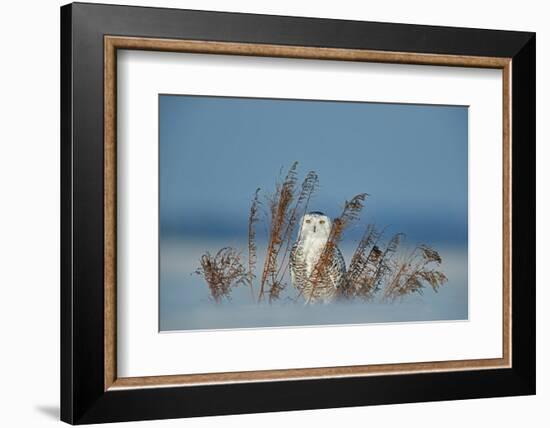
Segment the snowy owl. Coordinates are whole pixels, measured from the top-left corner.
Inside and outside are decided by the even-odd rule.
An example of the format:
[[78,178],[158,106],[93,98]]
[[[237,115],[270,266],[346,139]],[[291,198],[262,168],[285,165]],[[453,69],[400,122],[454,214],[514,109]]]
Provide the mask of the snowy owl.
[[341,286],[345,273],[345,262],[339,248],[335,247],[331,258],[322,278],[317,281],[312,281],[311,278],[320,257],[323,252],[331,231],[331,220],[321,212],[316,211],[307,213],[303,216],[298,237],[291,250],[290,259],[291,280],[294,287],[298,289],[308,304],[319,302],[328,303],[335,297],[337,289]]

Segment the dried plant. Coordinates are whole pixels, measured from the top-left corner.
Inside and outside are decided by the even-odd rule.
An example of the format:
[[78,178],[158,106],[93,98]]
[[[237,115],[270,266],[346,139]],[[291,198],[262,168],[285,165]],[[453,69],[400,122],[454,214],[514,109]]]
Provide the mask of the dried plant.
[[[371,300],[380,289],[382,283],[385,279],[392,271],[393,264],[392,260],[399,247],[401,240],[404,235],[400,233],[394,235],[386,245],[384,251],[379,248],[378,242],[381,238],[383,233],[378,233],[373,225],[369,225],[366,233],[360,243],[352,260],[347,274],[348,278],[347,286],[344,290],[344,297],[358,297],[367,300]],[[365,256],[366,250],[370,247],[369,254]]]
[[271,220],[269,232],[269,237],[264,266],[261,279],[258,299],[259,303],[263,299],[267,283],[270,281],[272,285],[276,283],[277,263],[277,255],[283,241],[282,236],[285,225],[288,221],[288,216],[289,208],[294,198],[294,194],[297,178],[296,170],[298,162],[294,162],[282,183],[276,183],[276,191],[271,197],[269,202],[270,208]]
[[439,287],[447,281],[447,277],[440,271],[433,268],[440,265],[442,261],[438,252],[426,245],[419,245],[407,256],[402,260],[394,263],[391,269],[392,274],[386,284],[383,295],[383,299],[391,301],[406,295],[415,293],[422,294],[427,283],[436,293]]
[[374,282],[374,286],[378,288],[383,279],[392,272],[392,262],[393,258],[397,251],[401,242],[405,235],[402,233],[396,233],[390,240],[383,251],[377,264],[377,268],[375,272],[373,280]]
[[[292,244],[292,236],[297,224],[298,219],[302,217],[307,211],[311,199],[318,186],[318,175],[313,171],[309,171],[302,183],[300,192],[298,195],[294,206],[288,217],[286,224],[286,228],[283,234],[283,243],[279,248],[275,256],[276,258],[280,256],[282,257],[279,263],[279,268],[272,284],[280,292],[280,285],[283,281],[289,265],[287,261]],[[272,292],[270,289],[270,301],[279,296],[279,292]],[[280,252],[284,245],[284,249],[281,256]]]
[[269,301],[270,303],[280,298],[280,295],[286,286],[287,285],[282,282],[276,281],[270,285],[269,294]]
[[221,303],[223,298],[230,299],[230,295],[233,287],[244,282],[246,278],[246,270],[241,261],[240,254],[231,247],[221,248],[214,256],[207,252],[201,257],[200,266],[196,273],[203,276],[209,288],[211,298],[217,303]]
[[256,231],[255,225],[258,221],[258,211],[260,203],[259,196],[260,188],[257,188],[250,208],[248,222],[248,270],[246,279],[250,289],[252,299],[255,300],[254,291],[254,280],[256,277],[255,272],[257,261]]
[[332,258],[336,251],[334,251],[341,239],[344,231],[351,223],[358,219],[361,212],[364,206],[364,203],[368,195],[363,193],[353,197],[350,201],[346,201],[341,215],[334,220],[331,229],[327,242],[310,276],[310,281],[312,285],[312,291],[309,295],[308,302],[314,294],[315,290],[319,283],[323,282],[327,270],[332,264]]
[[[219,304],[224,298],[229,300],[234,287],[243,284],[248,285],[253,300],[261,304],[267,294],[269,303],[280,298],[286,287],[286,280],[289,264],[288,260],[295,230],[299,219],[307,212],[310,201],[318,187],[319,178],[314,171],[309,171],[298,189],[297,168],[296,161],[288,170],[283,180],[276,183],[275,192],[268,197],[269,216],[268,222],[268,240],[263,268],[259,280],[256,274],[257,260],[256,225],[259,221],[260,207],[260,188],[255,191],[251,204],[248,219],[248,262],[243,264],[239,251],[229,247],[223,248],[213,256],[209,253],[202,255],[197,272],[205,278],[212,300]],[[398,251],[404,234],[396,234],[384,245],[382,241],[384,230],[380,231],[373,225],[368,225],[351,259],[342,283],[338,290],[338,296],[344,299],[356,299],[371,300],[380,294],[382,300],[391,301],[408,294],[421,293],[428,284],[435,292],[448,279],[437,267],[443,262],[438,252],[426,245],[420,245],[403,257]],[[358,220],[368,195],[362,193],[345,202],[342,212],[333,222],[328,240],[310,277],[313,288],[324,280],[328,267],[332,264],[334,251],[342,239],[345,230],[354,222]],[[258,284],[257,297],[255,293],[256,280]]]
[[368,300],[372,298],[376,290],[374,286],[374,277],[381,259],[382,253],[377,244],[382,234],[378,231],[374,225],[369,224],[366,229],[351,259],[343,286],[340,291],[341,295],[346,298],[352,298],[356,296],[360,296]]
[[258,298],[259,303],[263,298],[267,289],[270,302],[280,297],[280,292],[285,288],[284,278],[288,267],[287,259],[291,248],[293,233],[296,227],[298,219],[306,212],[310,201],[318,185],[318,176],[314,171],[310,171],[303,180],[299,191],[296,196],[297,180],[297,162],[295,162],[288,171],[282,183],[277,183],[275,192],[269,199],[270,213],[269,238],[259,291]]

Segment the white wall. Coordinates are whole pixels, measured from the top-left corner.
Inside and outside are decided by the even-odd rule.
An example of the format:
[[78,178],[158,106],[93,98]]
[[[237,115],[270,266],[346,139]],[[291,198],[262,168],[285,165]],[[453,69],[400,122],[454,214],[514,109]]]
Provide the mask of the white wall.
[[[57,0],[27,1],[4,2],[1,7],[0,24],[2,51],[0,70],[0,100],[2,123],[0,127],[0,261],[0,286],[4,292],[0,301],[0,315],[2,338],[0,357],[0,419],[5,427],[40,427],[58,424],[59,366],[59,268],[59,6],[63,3]],[[550,169],[542,168],[550,159],[548,116],[549,76],[550,29],[544,0],[511,1],[505,0],[448,2],[423,0],[362,2],[350,0],[326,1],[268,0],[264,1],[228,0],[150,1],[125,1],[129,4],[305,16],[533,31],[537,31],[538,119],[538,264],[548,263],[550,252],[544,241],[550,238],[549,228],[542,219],[550,217],[549,191]],[[311,424],[346,426],[382,426],[435,427],[498,426],[502,428],[522,426],[547,426],[548,418],[544,404],[550,404],[549,329],[550,315],[543,312],[543,302],[550,299],[547,274],[538,269],[538,395],[534,397],[508,398],[285,413],[150,422],[147,426],[207,427],[211,426],[246,427],[307,426]]]

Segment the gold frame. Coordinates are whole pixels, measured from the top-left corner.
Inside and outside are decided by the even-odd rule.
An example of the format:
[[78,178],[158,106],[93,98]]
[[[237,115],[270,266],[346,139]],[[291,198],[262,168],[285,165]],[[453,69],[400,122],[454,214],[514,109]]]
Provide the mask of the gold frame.
[[[511,58],[488,57],[390,52],[362,50],[237,43],[110,36],[104,36],[104,387],[105,391],[114,389],[174,386],[190,386],[202,384],[272,381],[321,378],[353,377],[374,375],[507,368],[511,367],[511,273],[511,184],[512,176],[511,153]],[[470,67],[501,69],[503,74],[503,323],[503,358],[352,366],[196,374],[121,378],[117,377],[116,360],[116,143],[116,49],[122,49],[253,56],[369,62]]]

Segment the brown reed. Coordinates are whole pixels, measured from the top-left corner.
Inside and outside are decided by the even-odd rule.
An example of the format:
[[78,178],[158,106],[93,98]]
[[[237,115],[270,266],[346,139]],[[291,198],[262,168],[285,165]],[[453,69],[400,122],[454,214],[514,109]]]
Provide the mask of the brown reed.
[[282,183],[277,183],[275,193],[270,197],[269,206],[270,206],[271,220],[269,232],[269,237],[258,297],[258,303],[263,300],[267,283],[270,281],[271,285],[276,284],[277,262],[277,255],[283,242],[282,235],[285,226],[288,222],[288,210],[293,200],[297,178],[296,170],[298,163],[294,162],[288,171],[286,176]]
[[379,232],[373,224],[369,224],[366,229],[352,257],[348,268],[346,272],[346,277],[343,286],[339,292],[343,297],[352,298],[358,295],[369,300],[374,296],[375,289],[373,286],[374,275],[377,269],[378,264],[381,260],[382,252],[377,245],[382,233]]
[[436,292],[443,283],[447,282],[447,278],[444,273],[434,268],[442,263],[442,259],[437,251],[426,245],[422,244],[414,248],[409,255],[405,257],[399,262],[395,262],[391,269],[392,274],[386,284],[383,295],[383,300],[392,301],[403,296],[415,293],[423,294],[423,290],[427,284]]
[[256,230],[255,226],[258,221],[259,205],[260,205],[259,196],[260,188],[257,188],[252,201],[249,213],[248,224],[248,270],[246,279],[250,289],[252,299],[255,300],[254,289],[254,280],[256,276],[255,272],[257,261]]
[[279,262],[279,267],[271,286],[274,290],[270,290],[270,302],[280,296],[280,292],[284,287],[284,278],[289,265],[287,261],[292,244],[292,236],[297,224],[297,220],[303,216],[307,211],[311,199],[318,186],[318,175],[313,171],[309,171],[302,183],[300,192],[297,197],[295,204],[286,221],[286,228],[283,234],[283,244],[278,249],[274,257],[279,259],[281,249],[284,247],[282,258]]
[[220,303],[224,297],[229,300],[233,286],[243,283],[246,277],[246,270],[241,261],[240,255],[235,249],[228,247],[220,249],[213,257],[208,251],[200,258],[200,266],[197,270],[196,273],[204,277],[209,288],[210,296],[214,302]]
[[368,195],[365,193],[354,196],[350,201],[345,202],[342,212],[333,222],[327,242],[310,276],[310,281],[312,284],[312,291],[309,293],[308,304],[311,299],[317,286],[325,279],[327,270],[332,264],[336,248],[342,237],[344,230],[353,222],[358,219],[361,212],[364,206],[364,203]]

